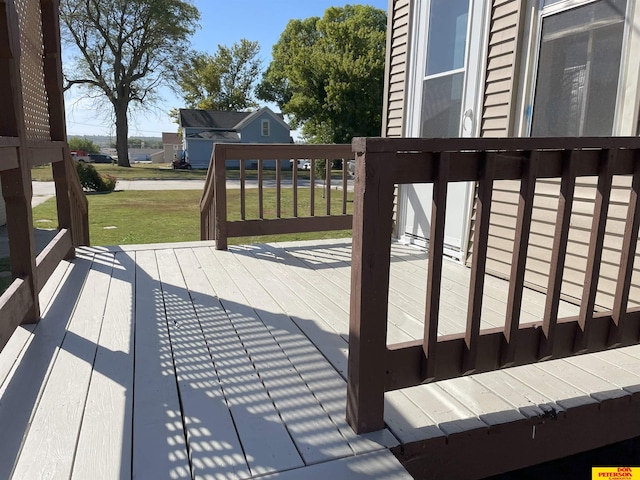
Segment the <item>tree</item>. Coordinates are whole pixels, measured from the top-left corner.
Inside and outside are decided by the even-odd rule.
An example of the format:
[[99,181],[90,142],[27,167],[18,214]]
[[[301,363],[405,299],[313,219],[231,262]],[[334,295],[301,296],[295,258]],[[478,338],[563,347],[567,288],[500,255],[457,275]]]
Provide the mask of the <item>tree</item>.
[[289,115],[293,128],[302,127],[303,134],[309,141],[339,143],[349,142],[353,136],[380,136],[381,129],[384,69],[386,41],[386,12],[370,6],[356,5],[328,8],[323,17],[311,17],[304,20],[290,20],[273,49],[272,60],[257,89],[257,98],[278,104],[284,113]]
[[244,110],[259,106],[255,98],[254,89],[261,70],[261,63],[258,57],[260,49],[259,42],[242,39],[230,47],[219,45],[216,53],[212,56],[206,53],[196,52],[192,53],[181,69],[179,76],[179,82],[186,105],[191,108],[233,111]]
[[78,55],[72,68],[65,72],[68,82],[65,88],[77,85],[85,87],[88,94],[95,93],[106,99],[112,108],[116,131],[116,148],[119,166],[129,166],[127,143],[128,133],[128,115],[130,106],[148,107],[154,103],[156,90],[161,84],[175,81],[175,65],[179,64],[188,48],[188,38],[195,30],[200,14],[190,0],[62,0],[60,12],[64,27],[63,36],[66,43],[77,48]]
[[99,153],[101,148],[91,140],[86,138],[74,137],[69,138],[68,142],[70,150],[75,151],[83,151],[89,153]]

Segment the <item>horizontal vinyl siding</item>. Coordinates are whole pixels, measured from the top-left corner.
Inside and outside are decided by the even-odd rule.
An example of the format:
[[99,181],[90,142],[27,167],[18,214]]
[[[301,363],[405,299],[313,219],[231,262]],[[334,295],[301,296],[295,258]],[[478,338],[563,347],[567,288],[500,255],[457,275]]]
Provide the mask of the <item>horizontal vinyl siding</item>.
[[402,137],[404,125],[404,112],[409,41],[410,5],[410,0],[393,0],[389,11],[390,23],[387,46],[387,59],[385,83],[384,118],[382,135],[386,137]]

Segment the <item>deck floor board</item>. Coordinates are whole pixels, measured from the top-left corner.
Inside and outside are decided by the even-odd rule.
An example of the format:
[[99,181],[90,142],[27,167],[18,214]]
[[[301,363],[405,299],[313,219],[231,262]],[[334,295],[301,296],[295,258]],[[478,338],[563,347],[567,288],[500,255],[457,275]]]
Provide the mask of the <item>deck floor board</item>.
[[[67,478],[269,478],[274,474],[282,478],[402,478],[407,474],[387,449],[429,439],[443,445],[462,433],[479,436],[544,416],[631,397],[640,392],[640,347],[632,347],[444,381],[387,393],[385,403],[386,430],[357,436],[345,421],[348,318],[350,286],[350,242],[341,239],[233,247],[225,253],[212,249],[212,242],[80,249],[76,260],[62,263],[41,292],[43,319],[37,325],[20,327],[0,355],[0,431],[13,433],[0,437],[0,478],[38,478],[50,473]],[[393,245],[389,301],[388,343],[421,338],[424,312],[427,259],[425,252],[411,246]],[[466,322],[469,270],[464,266],[445,261],[439,333],[461,333]],[[482,327],[503,325],[507,290],[505,281],[487,275]],[[527,290],[522,304],[523,321],[539,320],[542,314],[541,293]],[[562,301],[561,315],[574,315],[579,308]]]

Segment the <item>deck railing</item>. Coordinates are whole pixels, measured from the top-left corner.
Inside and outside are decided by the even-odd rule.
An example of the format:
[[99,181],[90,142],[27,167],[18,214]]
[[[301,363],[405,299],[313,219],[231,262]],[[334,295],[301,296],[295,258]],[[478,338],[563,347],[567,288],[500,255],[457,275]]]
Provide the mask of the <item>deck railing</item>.
[[[2,194],[5,201],[13,282],[0,297],[0,351],[19,324],[39,321],[40,313],[38,294],[61,260],[74,256],[74,245],[86,245],[89,241],[87,202],[71,159],[66,141],[59,28],[58,2],[47,0],[37,2],[18,0],[8,2],[0,0],[0,83],[4,92],[0,99],[0,180],[2,184]],[[31,167],[51,163],[56,190],[59,232],[51,243],[36,257],[31,205],[32,195]],[[35,18],[43,21],[29,21]]]
[[[215,144],[201,202],[201,240],[215,240],[217,249],[227,249],[227,237],[237,237],[351,229],[352,217],[350,213],[348,160],[353,158],[351,145],[248,144]],[[228,196],[228,175],[231,171],[237,173],[237,189],[239,193],[239,219],[230,220]],[[296,166],[299,160],[309,160],[309,180],[303,179]],[[335,160],[342,160],[342,169],[340,179],[332,179],[331,163]],[[267,214],[266,187],[275,192],[271,213]],[[324,178],[316,178],[315,165],[320,160],[325,160]],[[338,183],[339,205],[332,205],[332,188]],[[251,191],[254,199],[257,207],[253,212],[249,212],[247,199]],[[317,211],[317,205],[320,187],[324,196],[322,211]],[[301,206],[301,192],[305,192],[305,205],[308,200],[308,208],[304,212]],[[267,182],[265,171],[267,164],[271,170],[272,179]],[[291,202],[287,212],[283,207],[285,194]],[[283,164],[288,167],[291,161],[292,170],[283,169]],[[248,172],[256,173],[250,181]],[[249,170],[249,166],[254,168],[255,172]]]
[[[353,148],[356,156],[350,320],[347,418],[357,433],[383,429],[384,392],[434,381],[638,343],[640,331],[640,309],[628,309],[628,301],[640,219],[640,138],[516,139],[360,139],[354,139]],[[388,346],[386,341],[394,184],[433,183],[429,242],[426,303],[423,340]],[[449,182],[478,181],[470,284],[465,332],[437,337],[442,273],[446,199]],[[520,180],[521,185],[504,327],[481,330],[480,325],[493,183],[498,180]],[[543,319],[539,322],[520,324],[520,313],[536,179],[561,178],[559,202],[555,221],[552,254]],[[598,180],[579,315],[574,318],[557,318],[576,177],[595,176]],[[613,175],[632,176],[613,307],[609,312],[593,313]]]

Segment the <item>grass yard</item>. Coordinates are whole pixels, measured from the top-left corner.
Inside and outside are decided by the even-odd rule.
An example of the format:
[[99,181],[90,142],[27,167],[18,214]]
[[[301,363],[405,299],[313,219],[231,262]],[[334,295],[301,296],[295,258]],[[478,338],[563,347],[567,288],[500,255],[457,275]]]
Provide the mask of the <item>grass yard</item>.
[[[205,180],[207,170],[175,170],[168,164],[133,164],[128,168],[115,165],[105,164],[92,164],[99,173],[111,175],[119,179],[126,180],[171,180],[196,179]],[[38,181],[53,181],[52,170],[50,165],[32,167],[32,179]]]
[[[104,164],[92,164],[99,173],[110,175],[122,180],[175,180],[194,179],[205,180],[207,174],[207,170],[177,170],[172,168],[167,164],[132,164],[131,167],[120,167],[116,165]],[[51,165],[36,166],[32,168],[32,178],[36,181],[53,181]],[[227,179],[239,179],[240,175],[239,170],[231,169],[227,171]],[[276,178],[276,174],[275,170],[263,170],[263,175],[265,179],[272,180]],[[332,179],[335,181],[341,181],[342,175],[342,170],[332,170]],[[308,180],[311,172],[303,170],[298,170],[298,178]],[[257,170],[246,170],[246,179],[257,179]],[[292,174],[291,170],[282,170],[283,178],[291,178]]]
[[[93,246],[195,241],[200,239],[200,219],[199,204],[202,192],[195,190],[179,191],[122,191],[103,194],[91,194],[87,196],[89,204],[90,239]],[[341,231],[252,237],[230,238],[229,244],[261,243],[271,241],[289,241],[328,238],[342,238],[351,236],[351,230]],[[50,222],[52,226],[57,224],[57,217],[55,199],[51,199],[33,209],[34,224]],[[230,221],[240,219],[240,190],[228,190],[228,204]],[[264,218],[275,218],[276,206],[276,189],[264,189]],[[247,219],[257,218],[257,189],[247,189]],[[301,189],[298,193],[299,216],[308,216],[310,202],[308,189]],[[292,216],[292,189],[282,189],[282,217]],[[315,213],[322,216],[325,212],[326,208],[321,188],[316,188]],[[341,212],[341,191],[332,190],[332,213],[337,214]],[[348,202],[348,214],[352,209],[352,203]],[[348,199],[352,201],[352,192]]]

